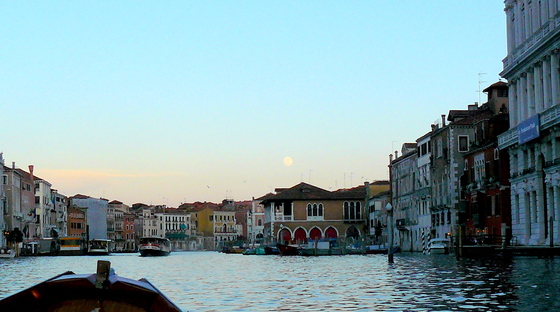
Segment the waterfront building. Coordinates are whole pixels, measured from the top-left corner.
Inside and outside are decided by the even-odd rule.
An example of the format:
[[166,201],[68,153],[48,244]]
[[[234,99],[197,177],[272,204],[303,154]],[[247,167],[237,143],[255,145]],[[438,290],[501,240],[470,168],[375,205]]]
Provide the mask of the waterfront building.
[[5,188],[7,188],[8,182],[8,178],[4,174],[4,164],[3,153],[0,152],[0,175],[2,178],[2,183],[0,183],[0,231],[1,229],[0,236],[0,249],[8,246],[7,242],[7,238],[5,234],[10,230],[5,219],[8,214],[7,197],[6,198]]
[[170,241],[172,250],[191,250],[190,241],[190,226],[191,228],[190,214],[182,210],[163,207],[157,209],[155,214],[158,221],[158,237],[167,237]]
[[52,189],[51,191],[52,184],[45,180],[33,175],[33,165],[29,166],[34,186],[35,200],[35,210],[36,220],[34,224],[32,223],[29,230],[35,238],[43,238],[58,237],[58,230],[56,226],[56,212],[55,205],[52,199]]
[[418,204],[416,190],[416,184],[418,165],[417,143],[404,143],[401,149],[401,157],[395,150],[395,158],[390,165],[392,184],[392,202],[395,224],[395,241],[403,250],[410,251],[420,251],[423,249],[421,235],[422,229],[418,228],[419,222],[419,217]]
[[135,219],[135,214],[128,212],[123,212],[123,236],[124,242],[123,251],[132,251],[136,250]]
[[423,251],[427,249],[427,244],[431,237],[431,213],[432,177],[431,179],[432,165],[431,132],[428,132],[416,140],[417,146],[417,171],[415,179],[415,190],[418,216],[417,219],[418,223],[416,227],[418,231],[417,233],[417,242],[419,237],[421,249],[419,247],[417,243],[415,251]]
[[35,197],[32,176],[27,172],[17,167],[13,162],[11,167],[3,166],[3,181],[5,201],[6,206],[4,212],[4,218],[7,230],[12,230],[17,227],[21,229],[24,235],[24,239],[28,240],[30,236],[30,224],[34,224],[36,220],[35,215]]
[[[158,235],[158,225],[157,218],[155,214],[155,210],[153,206],[144,206],[138,211],[140,212],[139,216],[139,220],[137,228],[137,233],[140,235],[137,235],[136,239],[139,240],[142,237],[164,237]],[[136,244],[138,245],[138,240]]]
[[251,215],[252,201],[240,201],[234,202],[235,216],[235,224],[237,236],[237,239],[247,243],[250,242],[249,233],[253,231],[252,228],[252,219]]
[[235,245],[241,245],[249,242],[247,239],[251,205],[251,201],[246,201],[236,202],[231,199],[226,199],[220,204],[205,202],[197,202],[190,204],[183,204],[178,208],[185,209],[191,213],[192,232],[196,234],[196,249],[221,250],[222,246]]
[[387,241],[387,232],[388,226],[387,221],[387,212],[385,208],[390,201],[390,190],[385,190],[369,196],[369,202],[368,206],[369,208],[367,221],[368,225],[368,232],[371,238],[373,244],[385,244]]
[[264,206],[262,205],[262,201],[269,197],[275,194],[270,193],[266,195],[255,199],[254,196],[251,205],[252,206],[251,211],[252,228],[249,232],[249,242],[252,244],[260,244],[264,242],[264,223],[265,219]]
[[491,244],[503,244],[511,238],[511,213],[509,179],[509,156],[507,151],[498,149],[497,139],[498,135],[506,131],[509,127],[507,87],[506,82],[496,82],[483,91],[488,94],[488,102],[480,107],[481,113],[473,117],[474,136],[470,142],[469,151],[464,154],[465,164],[461,182],[466,210],[460,214],[459,223],[464,226],[462,234],[473,239],[478,236],[483,236],[484,242]]
[[498,137],[499,150],[508,150],[510,160],[510,174],[512,218],[512,234],[520,245],[560,244],[560,175],[560,67],[560,6],[557,0],[526,1],[505,0],[505,7],[507,26],[507,55],[503,61],[503,71],[499,74],[508,80],[510,125],[509,130]]
[[54,214],[51,213],[51,218],[50,223],[54,225],[53,231],[57,232],[57,236],[64,237],[62,236],[67,236],[68,232],[67,212],[68,206],[68,200],[67,196],[59,193],[57,189],[51,189],[51,198],[54,210]]
[[70,200],[70,205],[80,208],[85,208],[86,216],[86,236],[88,240],[95,239],[107,239],[107,218],[108,200],[101,198],[93,198],[86,195],[78,194],[69,198]]
[[276,194],[265,199],[261,202],[265,208],[265,215],[264,234],[267,241],[285,243],[306,243],[310,240],[356,239],[368,235],[367,230],[366,197],[369,204],[369,196],[375,192],[366,192],[366,187],[383,186],[388,190],[389,186],[387,181],[378,181],[373,183],[349,189],[342,189],[331,192],[303,182],[287,189],[276,189]]
[[86,239],[87,235],[87,223],[86,218],[87,214],[86,209],[88,208],[81,208],[74,206],[69,206],[67,212],[68,210],[68,214],[67,223],[68,223],[67,236],[77,237],[81,237]]
[[110,240],[114,241],[114,247],[116,251],[125,251],[126,240],[124,232],[125,227],[124,224],[124,214],[128,211],[129,207],[121,202],[122,201],[114,200],[108,203],[107,224],[107,228],[108,232],[107,235]]
[[431,175],[432,181],[431,208],[430,206],[432,227],[430,234],[431,238],[445,238],[451,235],[455,237],[459,235],[458,226],[459,211],[464,211],[464,204],[461,200],[461,191],[460,178],[464,170],[464,161],[463,154],[469,151],[469,143],[474,137],[473,117],[481,113],[477,104],[467,106],[468,110],[450,110],[447,119],[447,125],[445,115],[442,115],[441,124],[432,125],[431,142],[432,171]]
[[107,225],[107,239],[111,240],[111,241],[115,242],[115,247],[116,249],[115,232],[115,208],[110,201],[107,205],[107,217],[106,221]]

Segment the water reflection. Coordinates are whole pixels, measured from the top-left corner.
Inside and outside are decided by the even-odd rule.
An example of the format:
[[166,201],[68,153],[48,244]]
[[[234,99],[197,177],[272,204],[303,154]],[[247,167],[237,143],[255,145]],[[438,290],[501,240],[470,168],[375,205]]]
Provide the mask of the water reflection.
[[295,311],[347,311],[352,310],[381,311],[554,311],[560,308],[555,296],[560,292],[560,274],[559,259],[518,258],[512,261],[466,260],[458,261],[452,257],[442,255],[434,256],[401,254],[395,257],[395,264],[389,266],[385,255],[314,257],[249,256],[208,252],[184,252],[161,258],[141,258],[134,254],[125,254],[100,257],[46,257],[7,259],[0,261],[1,298],[67,270],[82,273],[95,272],[95,262],[101,258],[109,259],[119,275],[136,279],[146,277],[185,311],[268,311],[272,310]]

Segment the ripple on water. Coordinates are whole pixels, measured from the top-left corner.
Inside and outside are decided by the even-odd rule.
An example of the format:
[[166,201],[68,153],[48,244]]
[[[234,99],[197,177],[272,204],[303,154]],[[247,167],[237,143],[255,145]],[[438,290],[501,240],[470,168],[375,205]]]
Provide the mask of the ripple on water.
[[[142,258],[132,254],[123,254],[104,257],[112,262],[112,266],[119,275],[135,279],[147,278],[185,311],[367,311],[508,311],[514,308],[520,310],[548,310],[558,305],[553,294],[560,293],[560,259],[520,259],[513,263],[493,263],[482,260],[467,260],[457,261],[454,257],[399,254],[395,256],[395,265],[387,265],[386,256],[295,257],[230,255],[212,252],[183,252],[160,258]],[[1,259],[0,264],[1,298],[68,270],[78,273],[89,273],[95,270],[95,263],[101,257],[40,257],[34,258]]]

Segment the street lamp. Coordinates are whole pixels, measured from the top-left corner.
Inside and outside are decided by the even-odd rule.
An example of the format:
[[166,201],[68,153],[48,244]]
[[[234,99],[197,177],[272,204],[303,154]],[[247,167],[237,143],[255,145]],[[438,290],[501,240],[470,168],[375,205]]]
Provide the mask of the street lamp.
[[388,213],[387,219],[388,231],[388,263],[390,264],[394,263],[393,254],[393,224],[392,211],[393,207],[390,202],[385,207]]

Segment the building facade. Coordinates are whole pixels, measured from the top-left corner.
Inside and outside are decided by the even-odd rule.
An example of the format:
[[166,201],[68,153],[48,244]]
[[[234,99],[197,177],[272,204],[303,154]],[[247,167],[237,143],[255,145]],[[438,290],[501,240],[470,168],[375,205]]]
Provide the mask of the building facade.
[[560,244],[560,177],[560,73],[558,69],[560,65],[560,7],[558,1],[554,0],[531,1],[527,0],[505,0],[505,7],[507,26],[507,55],[503,61],[503,69],[501,76],[508,80],[510,125],[510,129],[498,138],[499,149],[508,151],[510,162],[510,174],[512,217],[512,234],[519,244],[529,245]]
[[[368,212],[369,198],[373,192],[366,191],[370,184],[349,189],[343,189],[331,192],[303,182],[288,189],[277,189],[277,193],[262,201],[265,211],[264,235],[266,240],[270,242],[305,244],[309,241],[325,240],[325,241],[358,239],[369,236],[368,229]],[[389,187],[387,180],[379,183],[373,183],[372,186],[382,186],[386,191]]]
[[78,194],[70,197],[70,201],[71,205],[80,208],[85,208],[86,214],[86,234],[88,240],[95,239],[107,239],[107,220],[108,200],[101,198],[94,198],[84,195]]

